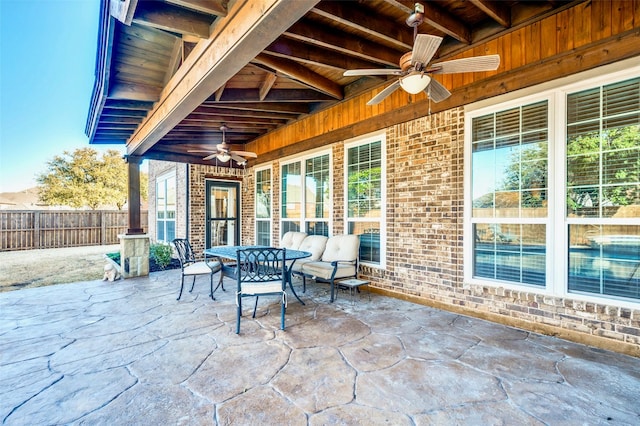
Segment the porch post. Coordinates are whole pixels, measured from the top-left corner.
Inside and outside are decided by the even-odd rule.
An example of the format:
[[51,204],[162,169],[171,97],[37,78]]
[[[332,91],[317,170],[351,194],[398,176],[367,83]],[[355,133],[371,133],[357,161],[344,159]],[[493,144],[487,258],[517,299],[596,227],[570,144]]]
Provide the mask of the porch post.
[[127,278],[145,276],[149,274],[149,259],[150,243],[148,235],[144,234],[141,224],[140,203],[140,179],[139,168],[142,158],[138,156],[130,156],[126,155],[125,159],[128,165],[128,228],[126,234],[118,236],[120,240],[120,249],[121,259],[120,272],[123,278]]
[[126,235],[138,235],[144,233],[141,224],[140,199],[140,179],[139,168],[142,158],[137,156],[130,156],[125,156],[125,160],[128,164],[128,227]]

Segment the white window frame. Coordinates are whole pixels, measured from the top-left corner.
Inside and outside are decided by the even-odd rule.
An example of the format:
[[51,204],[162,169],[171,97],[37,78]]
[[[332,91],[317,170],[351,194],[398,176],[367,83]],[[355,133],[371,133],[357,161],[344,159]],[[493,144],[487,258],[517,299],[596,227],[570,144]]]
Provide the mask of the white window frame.
[[[175,170],[158,176],[155,181],[155,199],[154,201],[156,209],[155,215],[156,237],[156,241],[170,243],[173,239],[167,240],[164,239],[160,240],[157,233],[159,208],[158,207],[158,188],[160,183],[164,183],[165,208],[164,212],[166,217],[161,220],[164,222],[164,234],[166,239],[167,229],[166,222],[172,220],[174,224],[174,238],[176,237],[177,227],[177,181]],[[176,204],[174,214],[175,218],[167,220],[166,216],[166,201],[168,197],[167,182],[169,179],[173,179],[175,184],[175,195]]]
[[[273,177],[274,177],[272,164],[269,164],[255,169],[255,178],[254,207],[254,216],[255,230],[254,241],[258,242],[258,222],[268,222],[270,230],[269,235],[269,244],[267,245],[272,245],[273,235]],[[258,207],[257,197],[258,193],[257,180],[258,173],[266,170],[270,171],[269,189],[270,193],[269,208],[270,214],[268,218],[259,218],[257,214],[257,205]]]
[[[344,197],[343,201],[344,221],[344,233],[348,235],[350,222],[366,222],[379,223],[380,231],[380,264],[363,261],[358,261],[363,265],[377,269],[386,269],[387,237],[386,227],[387,223],[386,211],[387,201],[387,177],[386,136],[386,132],[377,132],[344,141],[344,156],[343,175]],[[379,141],[381,144],[381,210],[379,218],[349,218],[348,215],[348,157],[348,150],[354,147],[370,144]]]
[[[333,157],[332,150],[324,148],[320,150],[314,150],[306,152],[301,156],[297,156],[285,159],[279,163],[280,196],[280,212],[279,217],[281,238],[282,236],[283,222],[298,222],[300,231],[306,233],[306,226],[307,222],[319,221],[317,218],[310,218],[306,217],[306,193],[304,180],[306,175],[306,160],[326,155],[329,157],[329,204],[327,207],[330,213],[326,221],[328,228],[328,233],[330,237],[333,232],[333,217],[331,213],[333,209]],[[297,220],[283,220],[282,214],[283,198],[283,188],[282,183],[283,179],[282,168],[288,164],[300,163],[301,177],[301,206],[301,217]]]
[[[587,223],[601,225],[637,225],[639,218],[567,218],[565,194],[566,194],[566,100],[568,95],[574,93],[638,77],[640,73],[640,57],[634,59],[578,74],[530,88],[518,91],[465,107],[464,186],[464,230],[463,251],[464,265],[463,269],[465,285],[476,284],[567,298],[601,304],[606,303],[634,309],[640,309],[640,302],[608,296],[569,292],[568,287],[568,224]],[[473,118],[479,116],[533,103],[548,98],[549,105],[548,212],[546,276],[547,282],[545,288],[541,287],[487,279],[473,278],[473,251],[472,184],[471,143]],[[500,218],[495,221],[506,222],[505,218]]]

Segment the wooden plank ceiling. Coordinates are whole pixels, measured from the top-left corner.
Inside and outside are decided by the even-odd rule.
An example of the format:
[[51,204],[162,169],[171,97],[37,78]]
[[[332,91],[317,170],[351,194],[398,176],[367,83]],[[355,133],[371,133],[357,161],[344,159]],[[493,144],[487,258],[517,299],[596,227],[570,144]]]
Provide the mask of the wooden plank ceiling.
[[[369,0],[347,1],[322,0],[237,73],[144,153],[144,157],[201,164],[206,154],[188,152],[219,144],[222,139],[221,125],[227,124],[226,139],[236,150],[261,135],[317,110],[384,83],[388,77],[343,77],[344,70],[368,68],[397,68],[400,57],[412,49],[413,29],[404,22],[414,10],[414,0]],[[98,68],[96,76],[96,93],[103,89],[102,98],[94,96],[86,130],[91,143],[126,143],[161,96],[164,88],[200,40],[207,39],[216,20],[224,18],[230,5],[226,0],[170,0],[160,1],[112,0],[110,13],[119,20],[110,20],[111,39],[98,54]],[[443,59],[462,52],[480,42],[576,3],[572,1],[423,0],[425,19],[418,29],[419,33],[438,35],[445,38],[435,57]],[[103,16],[101,26],[106,27],[108,16]],[[203,163],[215,165],[216,158]]]

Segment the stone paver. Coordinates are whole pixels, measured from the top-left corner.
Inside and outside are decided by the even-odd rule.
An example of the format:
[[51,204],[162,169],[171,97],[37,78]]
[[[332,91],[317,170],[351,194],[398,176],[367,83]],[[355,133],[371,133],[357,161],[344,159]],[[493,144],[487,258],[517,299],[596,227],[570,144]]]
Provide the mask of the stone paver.
[[279,330],[279,301],[261,297],[256,318],[251,318],[252,303],[247,304],[240,335],[235,335],[235,307],[233,283],[226,282],[227,292],[217,291],[215,302],[208,298],[206,280],[197,282],[194,291],[175,301],[179,286],[179,271],[167,271],[146,277],[114,282],[92,281],[0,293],[0,423],[9,425],[62,424],[210,424],[227,425],[288,424],[292,425],[363,424],[371,425],[482,424],[595,424],[640,425],[640,359],[634,358],[374,294],[352,301],[344,296],[329,305],[327,285],[308,285],[304,307],[290,296],[287,312],[287,330]]

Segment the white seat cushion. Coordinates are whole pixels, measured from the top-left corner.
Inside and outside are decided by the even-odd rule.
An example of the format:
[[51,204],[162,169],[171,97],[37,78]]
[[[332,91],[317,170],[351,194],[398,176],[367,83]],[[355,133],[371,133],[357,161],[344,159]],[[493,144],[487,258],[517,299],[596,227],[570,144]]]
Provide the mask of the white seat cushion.
[[[327,280],[331,279],[331,275],[333,272],[334,267],[329,262],[319,261],[310,261],[301,265],[301,272],[307,275]],[[355,275],[355,265],[349,264],[339,264],[339,265],[334,278],[341,278]]]
[[[291,269],[292,272],[301,272],[302,270],[303,265],[309,262],[312,262],[313,260],[305,258],[295,260]],[[289,266],[291,261],[287,261],[287,262]]]
[[274,281],[276,282],[252,283],[241,283],[241,294],[246,295],[257,295],[269,293],[274,293],[283,292],[282,287],[282,281]]
[[300,245],[298,250],[309,252],[311,253],[311,256],[304,259],[312,261],[319,260],[322,256],[326,246],[328,238],[326,236],[318,235],[309,235],[302,241]]
[[213,272],[211,271],[216,271],[220,264],[218,261],[212,261],[208,262],[200,261],[202,262],[197,262],[185,267],[184,270],[184,275],[194,275],[209,274]]
[[338,260],[345,261],[353,261],[357,259],[359,254],[359,247],[360,241],[358,235],[344,234],[336,235],[331,237],[327,240],[325,249],[322,256],[322,261],[326,262],[330,262]]
[[298,250],[302,242],[307,236],[307,234],[303,232],[291,231],[287,231],[283,236],[280,243],[280,247],[289,249]]

